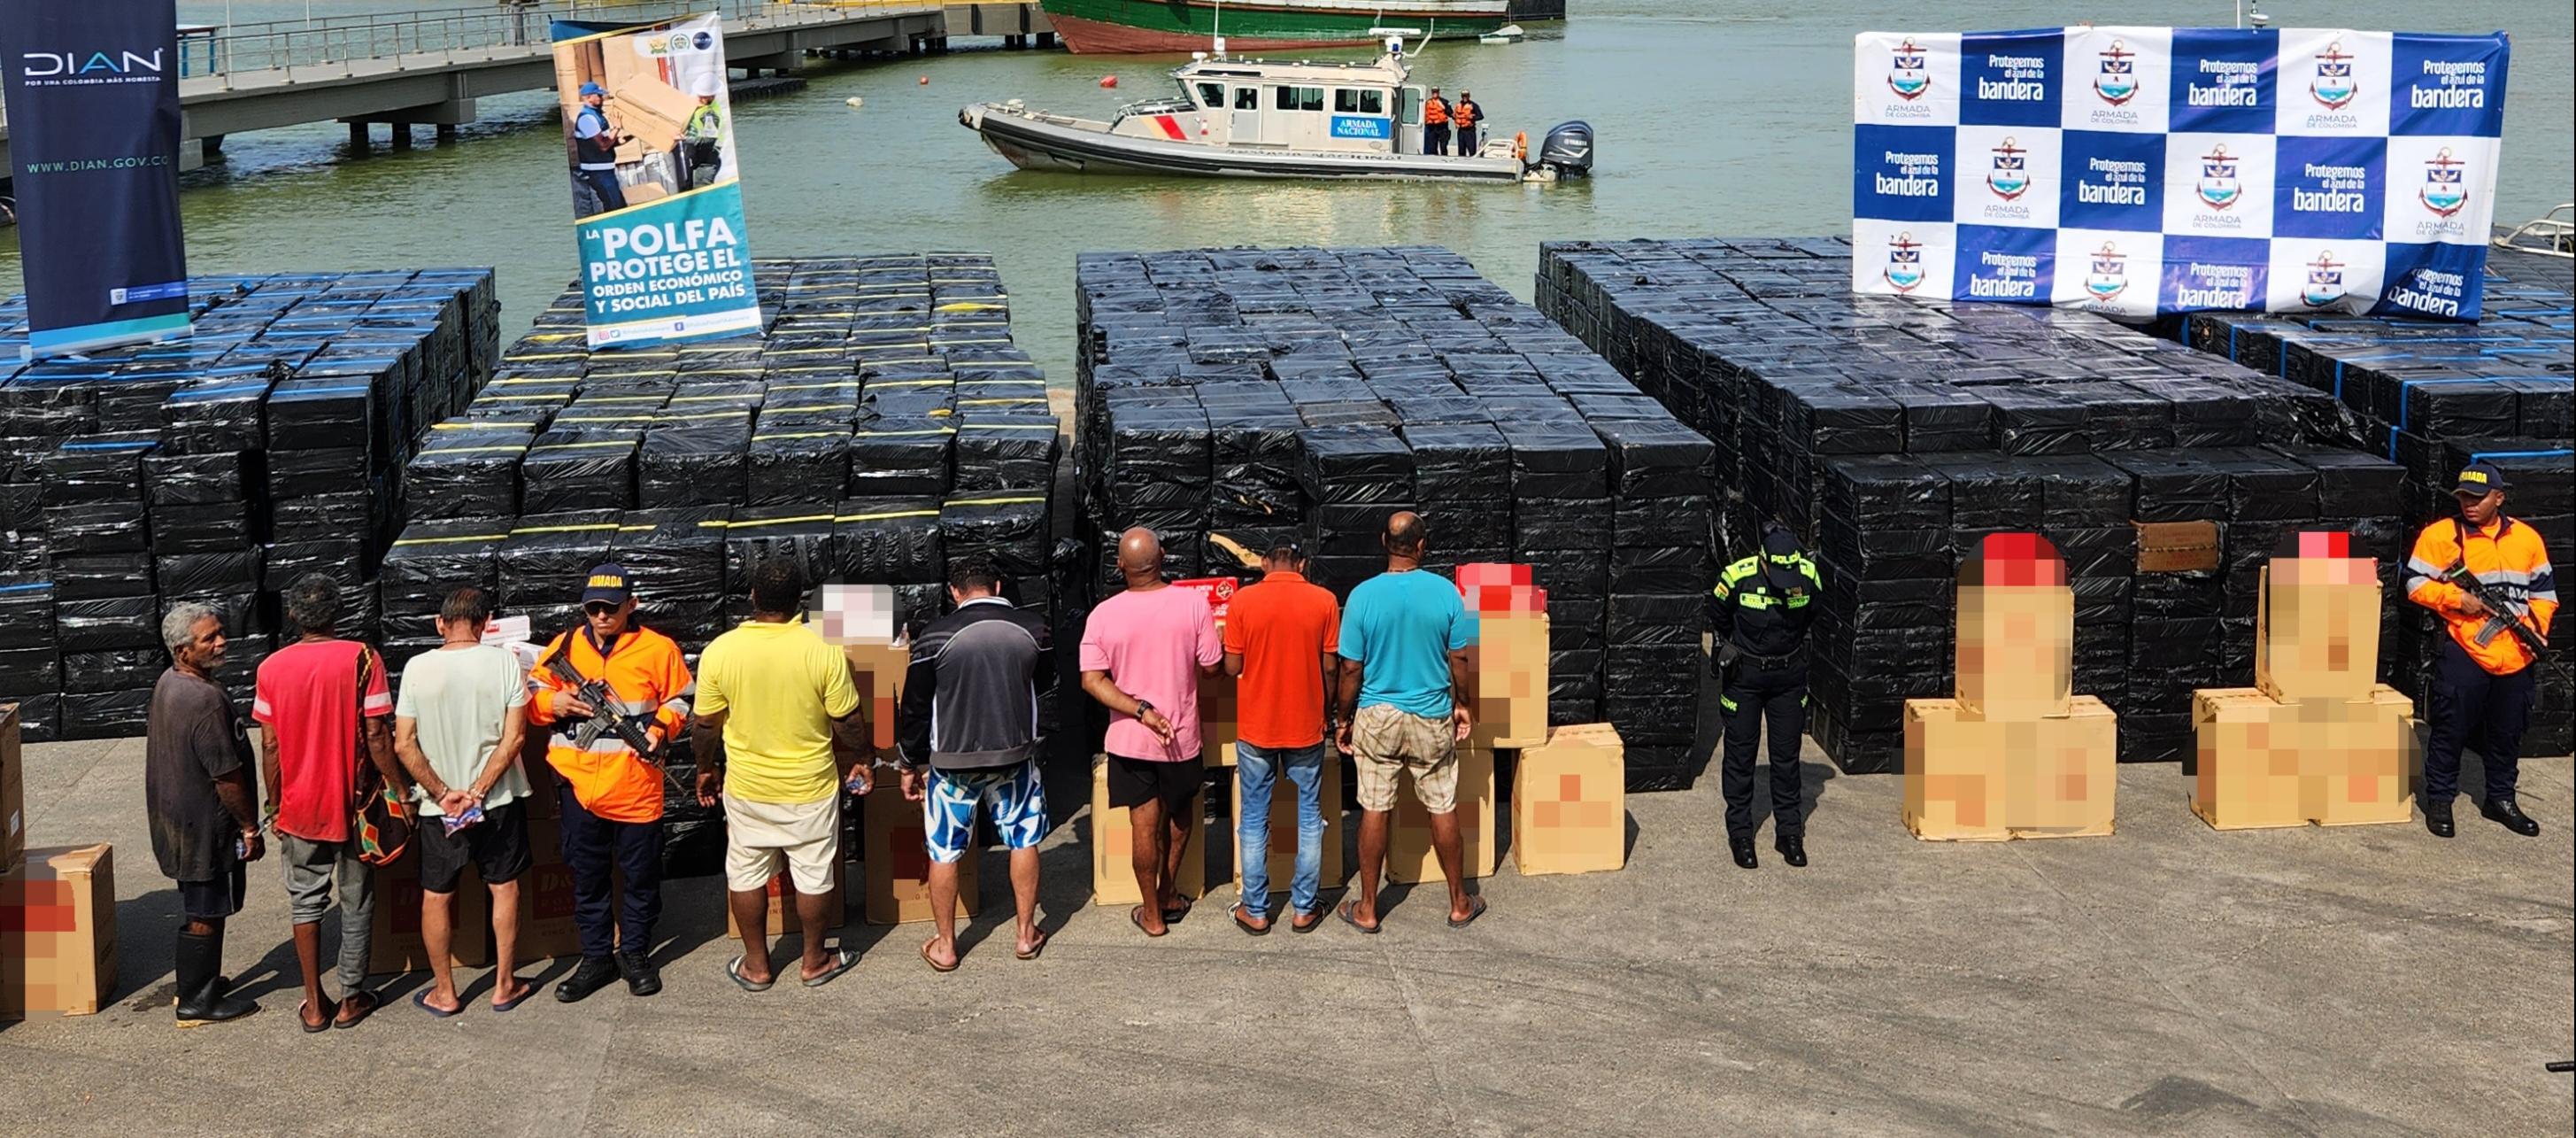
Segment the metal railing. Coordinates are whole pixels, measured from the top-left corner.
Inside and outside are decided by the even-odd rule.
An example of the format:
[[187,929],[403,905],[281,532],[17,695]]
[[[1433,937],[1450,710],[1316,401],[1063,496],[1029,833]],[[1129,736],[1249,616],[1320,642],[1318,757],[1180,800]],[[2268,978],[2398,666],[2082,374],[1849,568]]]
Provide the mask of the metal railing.
[[846,0],[830,4],[793,3],[779,0],[504,0],[486,7],[366,13],[241,23],[217,27],[211,37],[191,41],[182,76],[199,77],[281,70],[426,55],[448,59],[467,53],[487,55],[515,48],[538,49],[551,42],[551,26],[555,20],[637,24],[717,11],[729,25],[763,26],[805,18],[835,20],[853,8],[916,10],[939,7],[939,0]]

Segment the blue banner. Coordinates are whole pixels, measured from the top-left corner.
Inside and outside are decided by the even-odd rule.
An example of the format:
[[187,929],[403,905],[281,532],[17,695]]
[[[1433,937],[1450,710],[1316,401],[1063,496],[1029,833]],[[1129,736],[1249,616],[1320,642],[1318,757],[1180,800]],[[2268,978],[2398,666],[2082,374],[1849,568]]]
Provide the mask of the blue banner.
[[1862,34],[1855,39],[1854,289],[1862,293],[2067,305],[2133,319],[2208,308],[2396,314],[2473,321],[2480,316],[2510,50],[2506,37],[2302,29],[2275,31],[2089,26],[2012,32]]
[[56,355],[183,334],[190,324],[183,239],[176,184],[180,130],[175,0],[80,4],[63,0],[0,0],[0,71],[5,71],[5,100],[30,322],[29,355]]
[[664,343],[758,331],[763,325],[752,277],[719,18],[709,15],[643,26],[609,28],[560,20],[554,26],[556,67],[571,163],[576,233],[590,347]]

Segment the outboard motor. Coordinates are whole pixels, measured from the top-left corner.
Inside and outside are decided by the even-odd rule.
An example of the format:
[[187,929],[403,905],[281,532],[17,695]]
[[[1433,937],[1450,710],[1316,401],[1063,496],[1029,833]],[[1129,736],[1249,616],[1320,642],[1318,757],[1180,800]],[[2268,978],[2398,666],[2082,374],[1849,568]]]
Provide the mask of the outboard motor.
[[1593,157],[1593,130],[1586,121],[1574,120],[1559,124],[1548,131],[1536,157],[1536,165],[1556,171],[1560,177],[1588,177]]

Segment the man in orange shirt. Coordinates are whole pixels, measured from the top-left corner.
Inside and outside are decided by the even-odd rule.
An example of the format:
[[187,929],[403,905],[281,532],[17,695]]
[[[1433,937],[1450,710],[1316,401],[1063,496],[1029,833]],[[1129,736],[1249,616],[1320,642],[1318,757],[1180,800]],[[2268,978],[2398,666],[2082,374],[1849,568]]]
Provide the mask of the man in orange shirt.
[[1326,696],[1336,681],[1339,611],[1331,592],[1304,579],[1305,555],[1295,544],[1282,544],[1264,555],[1262,580],[1232,597],[1223,634],[1223,669],[1238,680],[1237,774],[1241,796],[1237,841],[1242,852],[1242,898],[1231,914],[1237,925],[1255,936],[1269,932],[1267,863],[1271,793],[1283,771],[1298,793],[1298,843],[1290,892],[1293,932],[1310,933],[1324,917],[1318,899],[1325,820],[1319,794],[1325,752]]
[[[2481,813],[2522,836],[2536,836],[2541,828],[2517,806],[2518,748],[2536,692],[2536,658],[2507,625],[2518,621],[2543,642],[2558,605],[2553,573],[2541,538],[2530,526],[2501,513],[2507,487],[2502,472],[2490,463],[2474,462],[2461,473],[2454,491],[2461,517],[2435,521],[2420,533],[2408,562],[2408,598],[2442,616],[2447,632],[2429,692],[2431,734],[2425,763],[2422,806],[2428,831],[2446,839],[2455,833],[2452,813],[2461,752],[2473,734],[2482,733],[2486,794]],[[2474,577],[2510,611],[2496,611],[2451,579],[2462,574]]]
[[[568,1003],[581,1000],[623,975],[633,996],[649,996],[661,990],[657,968],[650,958],[652,929],[659,915],[665,774],[657,764],[662,743],[677,736],[689,718],[694,684],[678,646],[666,636],[635,623],[636,602],[623,567],[606,563],[591,570],[583,596],[585,625],[562,632],[547,644],[531,674],[530,724],[551,727],[547,761],[559,773],[562,855],[574,878],[574,914],[584,957],[572,975],[556,987],[556,999]],[[648,724],[644,732],[656,755],[640,756],[614,733],[602,731],[584,744],[580,728],[600,710],[578,694],[579,685],[555,674],[550,662],[561,655],[584,680],[604,680],[619,713]],[[612,924],[611,893],[614,875],[622,872],[620,909]]]

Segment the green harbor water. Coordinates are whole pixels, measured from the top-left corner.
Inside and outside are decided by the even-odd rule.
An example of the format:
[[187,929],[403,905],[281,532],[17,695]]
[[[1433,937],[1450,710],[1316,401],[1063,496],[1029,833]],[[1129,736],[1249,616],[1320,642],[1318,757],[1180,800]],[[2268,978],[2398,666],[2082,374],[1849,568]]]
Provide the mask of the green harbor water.
[[[1253,182],[1044,174],[1016,171],[955,120],[964,103],[1020,97],[1037,106],[1102,118],[1122,101],[1166,94],[1176,57],[1077,56],[961,39],[949,55],[862,63],[813,62],[806,91],[737,106],[752,251],[757,257],[967,248],[994,252],[1014,297],[1015,334],[1060,383],[1072,378],[1074,257],[1080,252],[1234,245],[1437,243],[1463,252],[1489,279],[1527,298],[1542,240],[1845,232],[1849,224],[1852,34],[1865,30],[2016,28],[2092,22],[2228,25],[2230,3],[1907,5],[1836,0],[1761,5],[1699,0],[1575,0],[1568,23],[1533,25],[1533,39],[1512,47],[1434,42],[1415,62],[1417,82],[1474,91],[1497,131],[1541,134],[1558,120],[1589,119],[1599,135],[1594,178],[1555,186]],[[230,138],[221,162],[183,177],[190,268],[199,272],[487,265],[498,269],[507,336],[521,328],[573,275],[568,183],[550,95],[535,93],[482,100],[483,120],[445,146],[420,129],[418,149],[352,155],[343,126],[324,124]],[[2272,0],[2275,26],[2512,33],[2514,43],[2497,221],[2518,223],[2572,197],[2570,83],[2576,80],[2576,16],[2563,0],[2497,0],[2424,6],[2383,0]],[[234,20],[299,18],[304,4],[243,0],[229,7]],[[20,288],[15,230],[0,229],[0,294]],[[182,20],[222,23],[225,5],[184,0]],[[324,0],[315,10],[346,13],[370,6]],[[397,11],[436,3],[373,4]]]

